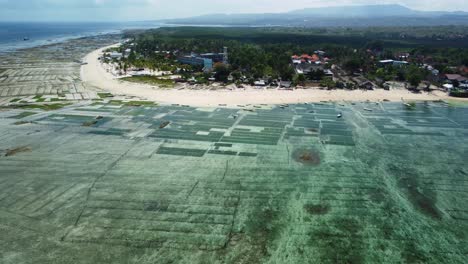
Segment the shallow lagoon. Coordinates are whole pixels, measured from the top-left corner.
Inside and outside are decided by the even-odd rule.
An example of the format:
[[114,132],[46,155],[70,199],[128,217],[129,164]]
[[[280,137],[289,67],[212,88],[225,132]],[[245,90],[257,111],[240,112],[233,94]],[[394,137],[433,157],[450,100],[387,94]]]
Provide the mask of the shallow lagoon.
[[176,106],[132,107],[116,104],[95,103],[49,112],[14,110],[0,112],[0,243],[2,263],[354,263],[464,263],[468,256],[468,166],[466,162],[468,146],[468,108],[452,107],[442,103],[419,103],[407,106],[400,103],[308,104],[277,107],[265,106],[252,107],[251,111],[221,108],[197,108]]

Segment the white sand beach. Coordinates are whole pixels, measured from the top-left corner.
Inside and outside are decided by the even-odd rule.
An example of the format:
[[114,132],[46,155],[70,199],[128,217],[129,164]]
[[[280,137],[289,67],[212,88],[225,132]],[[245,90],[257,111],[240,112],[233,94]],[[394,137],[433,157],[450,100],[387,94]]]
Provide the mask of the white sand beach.
[[111,46],[99,49],[87,55],[83,60],[88,64],[81,67],[81,78],[86,84],[94,86],[117,95],[122,95],[135,96],[144,99],[166,104],[179,104],[195,106],[213,106],[224,105],[231,106],[251,104],[288,104],[327,101],[371,101],[376,102],[385,100],[392,101],[424,101],[454,99],[450,97],[445,93],[441,91],[436,91],[429,93],[422,93],[418,94],[410,92],[404,89],[400,89],[387,91],[382,89],[372,91],[354,90],[353,91],[345,90],[296,89],[292,91],[286,90],[261,90],[253,88],[239,89],[230,90],[226,89],[220,90],[200,90],[186,89],[182,90],[174,89],[160,89],[153,85],[133,83],[118,80],[110,73],[105,70],[98,59],[103,50],[113,46]]

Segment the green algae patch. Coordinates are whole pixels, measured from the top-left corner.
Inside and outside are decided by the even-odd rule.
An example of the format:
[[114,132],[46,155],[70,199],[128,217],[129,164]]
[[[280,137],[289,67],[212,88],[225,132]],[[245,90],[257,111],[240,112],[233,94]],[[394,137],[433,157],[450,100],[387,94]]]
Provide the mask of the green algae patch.
[[23,112],[17,115],[16,115],[9,118],[16,119],[20,119],[31,116],[37,114],[36,112],[30,112],[26,111],[24,112]]
[[417,210],[425,215],[438,220],[442,219],[442,213],[436,205],[437,201],[437,197],[436,193],[425,185],[421,184],[419,178],[420,177],[418,172],[411,169],[404,170],[401,168],[396,168],[395,166],[391,166],[391,169],[396,173],[397,179],[397,183],[399,188],[404,191],[408,200],[413,206]]
[[362,229],[361,223],[357,220],[353,218],[339,217],[327,220],[328,224],[318,229],[311,232],[309,243],[312,245],[321,247],[319,258],[323,261],[317,261],[317,263],[366,263],[365,258],[365,244],[360,233]]
[[68,103],[56,103],[54,104],[21,104],[9,106],[6,108],[25,109],[38,109],[48,111],[58,110],[70,105],[72,104]]
[[324,215],[328,213],[331,209],[330,205],[326,204],[313,204],[309,203],[304,205],[304,208],[306,212],[312,215]]
[[110,93],[99,93],[97,94],[101,99],[115,97]]

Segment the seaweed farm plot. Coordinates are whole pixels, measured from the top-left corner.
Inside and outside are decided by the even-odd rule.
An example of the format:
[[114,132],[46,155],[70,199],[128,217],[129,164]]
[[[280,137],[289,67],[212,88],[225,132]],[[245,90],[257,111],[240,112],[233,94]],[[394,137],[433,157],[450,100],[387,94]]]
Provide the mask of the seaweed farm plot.
[[[103,46],[113,44],[119,41],[120,35],[106,35],[108,36],[93,37],[71,40],[64,43],[53,44],[6,53],[0,55],[0,59],[2,63],[0,66],[0,99],[3,97],[21,100],[26,96],[32,97],[39,95],[59,95],[64,98],[71,100],[90,99],[97,97],[95,92],[91,92],[80,79],[80,70],[82,57],[91,51]],[[48,98],[36,97],[41,101]]]
[[466,154],[468,149],[467,108],[453,107],[438,103],[417,103],[413,105],[398,103],[309,104],[281,106],[247,111],[238,109],[161,106],[143,102],[106,101],[87,105],[83,103],[52,111],[11,109],[0,111],[0,263],[11,263],[84,263],[465,263],[468,256],[468,168]]

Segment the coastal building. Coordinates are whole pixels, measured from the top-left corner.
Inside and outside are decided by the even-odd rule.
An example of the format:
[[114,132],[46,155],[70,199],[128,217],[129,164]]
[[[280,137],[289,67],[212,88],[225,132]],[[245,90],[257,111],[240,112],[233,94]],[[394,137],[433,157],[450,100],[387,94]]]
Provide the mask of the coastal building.
[[224,54],[222,53],[204,53],[199,55],[199,57],[203,58],[210,59],[215,63],[223,62]]
[[290,81],[280,81],[280,88],[284,88],[289,89],[292,87],[292,82]]
[[456,82],[454,81],[463,82],[468,81],[468,78],[465,77],[459,74],[445,74],[445,79],[450,82]]
[[291,61],[294,68],[297,74],[307,74],[314,71],[320,70],[324,70],[324,64],[328,64],[329,58],[322,56],[326,53],[323,51],[318,50],[318,51],[313,52],[315,53],[311,55],[307,54],[303,54],[299,56],[298,55],[294,55],[291,57]]
[[322,64],[312,63],[314,64],[308,63],[300,63],[302,64],[293,65],[295,66],[295,70],[297,74],[307,74],[311,72],[320,70],[324,70],[324,65]]
[[266,84],[265,80],[258,80],[254,82],[254,86],[262,87],[266,86]]
[[314,53],[320,56],[324,56],[326,53],[326,52],[321,50],[318,50],[314,51]]
[[110,56],[111,59],[121,59],[123,56],[123,54],[118,52],[111,52],[109,56]]
[[224,47],[224,49],[223,53],[207,53],[197,54],[193,52],[190,55],[180,56],[177,59],[180,63],[185,64],[196,66],[203,66],[203,70],[206,71],[210,71],[212,70],[215,63],[219,63],[228,64],[228,51],[227,47]]
[[446,91],[449,91],[453,89],[455,87],[451,84],[444,84],[443,87]]
[[356,76],[358,77],[354,77],[351,79],[359,88],[368,90],[372,90],[377,87],[377,85],[367,79],[362,76]]
[[388,59],[386,60],[381,60],[380,59],[379,64],[383,66],[388,65],[389,65],[393,64],[394,60]]
[[410,57],[410,53],[406,52],[401,52],[396,54],[396,58],[397,58],[402,61],[407,61]]
[[409,64],[407,61],[393,61],[393,66],[398,67],[400,67],[405,66]]
[[334,73],[329,69],[325,69],[324,72],[325,77],[333,78],[334,77]]
[[405,66],[409,64],[407,61],[401,61],[388,59],[386,60],[380,60],[379,63],[382,66],[393,65],[391,66],[400,67]]
[[213,68],[213,60],[208,58],[204,58],[193,54],[192,55],[186,56],[181,56],[177,58],[178,62],[182,64],[185,64],[195,66],[199,66],[203,67],[203,70],[206,71],[211,71]]

